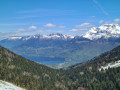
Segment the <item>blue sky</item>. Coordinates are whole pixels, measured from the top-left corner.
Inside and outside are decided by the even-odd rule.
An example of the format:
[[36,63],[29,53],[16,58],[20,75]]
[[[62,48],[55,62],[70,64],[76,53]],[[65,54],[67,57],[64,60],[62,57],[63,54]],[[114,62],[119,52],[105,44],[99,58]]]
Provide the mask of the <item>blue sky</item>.
[[120,19],[120,0],[0,0],[0,32],[1,38],[12,35],[34,34],[39,33],[43,34],[56,33],[58,32],[59,33],[75,35],[81,35],[85,33],[92,27],[97,27],[104,24],[111,23],[118,23],[119,25]]

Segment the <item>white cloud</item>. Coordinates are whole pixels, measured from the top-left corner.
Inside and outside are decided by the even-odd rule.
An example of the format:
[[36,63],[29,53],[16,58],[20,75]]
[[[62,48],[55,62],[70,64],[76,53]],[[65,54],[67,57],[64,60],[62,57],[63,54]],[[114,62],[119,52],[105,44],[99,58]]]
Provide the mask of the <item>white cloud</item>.
[[14,34],[22,33],[26,31],[24,30],[26,29],[22,28],[14,31],[11,32]]
[[72,29],[70,30],[69,31],[75,32],[79,30],[77,29]]
[[30,23],[0,23],[0,26],[10,26],[23,25],[28,25]]
[[14,19],[21,19],[32,18],[36,18],[40,16],[21,16],[19,17],[11,17]]
[[38,27],[34,26],[30,26],[29,29],[36,29]]
[[37,30],[38,34],[40,32],[43,32],[43,30]]
[[33,30],[37,28],[36,26],[31,26],[26,28],[22,28],[9,32],[0,32],[0,40],[7,38],[11,36],[15,36],[24,35],[30,35],[31,34],[43,32],[43,30],[38,29],[40,30]]
[[26,28],[21,28],[11,32],[15,35],[17,35],[20,34],[18,35],[24,34],[37,32],[36,28],[37,30],[37,27],[35,26],[30,26]]
[[6,33],[0,32],[0,40],[7,38],[11,35],[11,33],[7,32]]
[[105,11],[105,10],[97,0],[92,0],[96,6],[97,7],[103,12],[103,14],[107,15],[108,16],[109,16],[108,12]]
[[116,23],[119,23],[120,21],[120,19],[114,19],[115,24]]
[[94,24],[88,23],[84,23],[82,24],[74,26],[77,28],[84,28],[96,26]]
[[100,20],[99,22],[100,24],[104,23],[104,20]]
[[45,25],[42,26],[45,27],[56,27],[56,25],[49,23]]
[[22,29],[18,29],[18,31],[24,31],[26,29],[20,28]]
[[65,28],[67,26],[58,26],[58,28]]
[[86,28],[87,29],[83,28],[82,29],[78,29],[83,31],[85,30],[89,30]]
[[120,19],[118,18],[115,19],[110,21],[111,20],[107,21],[101,20],[100,19],[99,24],[109,24],[113,23],[116,24],[120,22]]
[[91,16],[89,17],[95,18],[95,16]]
[[81,28],[83,29],[74,29],[68,30],[74,32],[80,31],[89,30],[87,29]]

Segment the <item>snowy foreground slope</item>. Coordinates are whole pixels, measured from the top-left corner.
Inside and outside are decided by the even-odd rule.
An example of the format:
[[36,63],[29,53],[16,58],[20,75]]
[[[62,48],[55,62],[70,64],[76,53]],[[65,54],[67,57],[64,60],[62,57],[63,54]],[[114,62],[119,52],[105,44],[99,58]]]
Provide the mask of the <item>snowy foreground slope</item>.
[[0,80],[0,90],[25,90],[25,89],[18,87],[10,83]]

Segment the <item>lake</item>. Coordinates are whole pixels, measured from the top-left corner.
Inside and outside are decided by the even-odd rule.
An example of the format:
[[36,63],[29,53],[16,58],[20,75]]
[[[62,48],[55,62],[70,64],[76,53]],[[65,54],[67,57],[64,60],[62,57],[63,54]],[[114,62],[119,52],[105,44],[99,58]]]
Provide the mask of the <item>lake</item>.
[[64,58],[54,57],[43,57],[39,56],[41,57],[36,57],[24,56],[26,58],[39,63],[46,64],[55,64],[64,63],[66,60]]

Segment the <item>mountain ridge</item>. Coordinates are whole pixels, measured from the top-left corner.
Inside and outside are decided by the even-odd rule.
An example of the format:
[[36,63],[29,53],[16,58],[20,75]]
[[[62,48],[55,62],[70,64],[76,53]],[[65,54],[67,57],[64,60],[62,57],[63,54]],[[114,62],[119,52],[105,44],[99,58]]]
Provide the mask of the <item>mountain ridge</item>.
[[34,38],[39,39],[61,39],[65,40],[74,38],[74,36],[70,35],[65,35],[58,33],[54,33],[47,35],[37,34],[33,35],[21,36],[12,36],[7,39],[10,40],[18,40],[16,39],[28,40],[33,38],[36,39]]
[[[91,40],[103,38],[106,39],[113,37],[111,38],[119,38],[120,36],[120,26],[117,24],[103,24],[105,25],[101,25],[100,27],[95,27],[91,28],[88,32],[84,33],[86,34],[79,37],[81,37],[86,38]],[[46,39],[64,39],[62,40],[70,39],[74,39],[76,36],[69,35],[57,33],[51,33],[53,34],[46,35],[38,34],[32,35],[28,36],[30,35],[24,36],[12,36],[7,39],[12,40],[20,39],[27,40],[31,38],[35,38]]]

